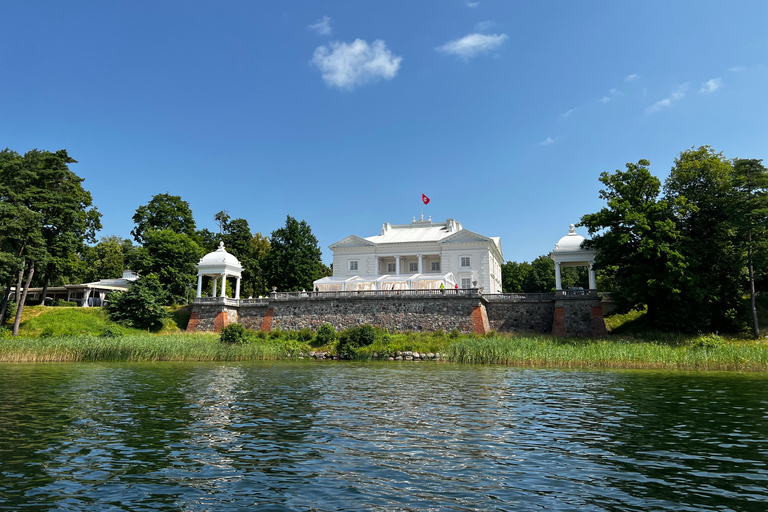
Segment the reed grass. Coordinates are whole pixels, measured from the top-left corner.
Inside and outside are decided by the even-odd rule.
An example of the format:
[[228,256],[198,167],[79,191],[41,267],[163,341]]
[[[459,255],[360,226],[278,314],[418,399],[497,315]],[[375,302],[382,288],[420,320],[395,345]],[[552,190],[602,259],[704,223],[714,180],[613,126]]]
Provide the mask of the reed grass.
[[764,371],[768,370],[768,345],[754,342],[724,342],[716,346],[708,346],[694,343],[680,344],[670,344],[623,339],[601,340],[575,340],[541,336],[537,337],[511,337],[467,338],[458,340],[447,347],[448,360],[460,363],[495,364],[536,367],[668,369]]
[[41,338],[13,338],[0,340],[0,362],[139,362],[162,361],[251,361],[283,359],[297,357],[297,353],[290,350],[280,343],[225,344],[220,342],[218,335],[193,334],[187,335],[159,335],[142,334],[110,338],[86,335],[80,336],[65,336]]

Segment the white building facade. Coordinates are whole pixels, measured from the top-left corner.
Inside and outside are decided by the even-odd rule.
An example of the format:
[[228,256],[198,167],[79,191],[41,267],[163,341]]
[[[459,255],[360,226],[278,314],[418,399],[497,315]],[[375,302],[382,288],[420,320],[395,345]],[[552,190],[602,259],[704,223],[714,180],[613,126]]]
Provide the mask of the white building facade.
[[412,289],[436,289],[442,285],[446,288],[477,288],[486,294],[501,293],[501,268],[504,262],[499,237],[488,237],[463,228],[462,224],[453,219],[440,222],[414,219],[411,224],[395,225],[384,223],[380,235],[363,238],[352,235],[329,246],[333,253],[333,276],[316,281],[314,286],[317,291]]

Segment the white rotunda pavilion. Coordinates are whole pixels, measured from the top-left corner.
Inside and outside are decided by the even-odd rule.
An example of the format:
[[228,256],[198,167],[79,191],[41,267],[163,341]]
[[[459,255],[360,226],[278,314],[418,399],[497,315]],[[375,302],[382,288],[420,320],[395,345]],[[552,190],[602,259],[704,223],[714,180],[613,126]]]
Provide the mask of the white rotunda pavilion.
[[587,266],[589,270],[589,290],[596,290],[596,275],[593,268],[596,251],[580,247],[586,238],[576,233],[574,224],[570,224],[569,233],[560,239],[553,250],[550,254],[550,258],[554,261],[555,266],[556,288],[557,291],[562,290],[561,279],[561,266]]
[[241,276],[243,267],[235,256],[227,252],[224,247],[224,243],[220,242],[219,247],[216,251],[209,253],[202,258],[197,265],[198,273],[197,297],[200,298],[202,294],[202,280],[205,275],[213,279],[213,292],[215,296],[219,279],[221,279],[220,297],[226,297],[226,281],[228,277],[232,277],[236,278],[235,299],[240,299],[240,292]]

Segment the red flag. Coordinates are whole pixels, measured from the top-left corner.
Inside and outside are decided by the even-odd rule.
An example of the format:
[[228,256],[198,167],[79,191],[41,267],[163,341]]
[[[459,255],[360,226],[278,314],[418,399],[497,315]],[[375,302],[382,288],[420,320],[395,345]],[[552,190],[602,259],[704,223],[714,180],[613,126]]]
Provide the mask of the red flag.
[[425,205],[429,204],[430,200],[425,194],[422,194],[422,201]]

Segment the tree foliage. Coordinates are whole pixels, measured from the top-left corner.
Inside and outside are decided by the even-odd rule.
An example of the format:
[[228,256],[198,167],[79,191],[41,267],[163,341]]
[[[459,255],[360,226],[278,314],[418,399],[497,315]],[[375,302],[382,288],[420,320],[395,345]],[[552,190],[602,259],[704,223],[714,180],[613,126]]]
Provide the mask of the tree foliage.
[[582,217],[581,224],[587,227],[592,238],[587,243],[598,250],[596,265],[613,284],[619,300],[627,308],[648,306],[648,320],[659,328],[681,330],[735,331],[743,327],[742,298],[752,280],[744,277],[761,273],[759,255],[766,237],[768,210],[765,196],[768,177],[759,160],[736,160],[735,164],[707,146],[682,151],[676,159],[662,191],[660,180],[651,174],[646,159],[627,166],[627,170],[601,174],[600,180],[605,187],[599,194],[607,205],[599,211]]
[[[22,156],[12,150],[6,149],[0,152],[0,247],[0,259],[3,263],[0,278],[8,284],[16,273],[26,270],[27,277],[24,281],[24,294],[18,308],[13,332],[17,332],[25,296],[35,274],[42,274],[44,291],[51,273],[60,273],[74,261],[86,242],[94,241],[97,230],[101,227],[99,213],[93,205],[90,193],[82,187],[82,179],[69,169],[68,165],[76,162],[63,150],[52,152],[36,150],[29,151]],[[22,282],[20,274],[16,284]]]
[[321,251],[317,240],[306,221],[299,221],[288,215],[285,226],[272,232],[270,238],[271,250],[267,255],[264,268],[268,285],[277,287],[279,291],[288,291],[311,290],[315,280],[323,276],[325,271],[321,259]]
[[164,305],[167,301],[167,294],[157,277],[153,275],[140,277],[126,292],[117,292],[112,294],[106,307],[108,315],[112,321],[131,327],[142,329],[157,330],[162,327],[163,319],[169,315]]
[[135,227],[131,232],[137,242],[141,244],[144,240],[145,233],[150,230],[168,230],[193,237],[196,235],[195,229],[196,225],[188,202],[182,200],[180,196],[171,195],[166,193],[154,195],[148,204],[140,206],[136,211],[133,217]]
[[197,243],[189,236],[167,229],[157,230],[151,229],[143,233],[143,246],[137,250],[133,262],[134,269],[142,275],[154,274],[166,291],[168,303],[185,303],[192,290],[192,286],[196,281],[197,271],[195,266],[203,254]]
[[619,294],[617,299],[625,309],[641,307],[647,303],[649,317],[659,322],[673,302],[679,302],[679,285],[685,265],[684,260],[678,249],[679,230],[672,216],[672,210],[668,202],[659,198],[661,187],[661,181],[651,174],[648,168],[651,162],[641,159],[637,164],[627,163],[626,171],[604,172],[599,177],[605,188],[600,191],[600,197],[607,202],[606,206],[596,213],[584,215],[581,220],[581,225],[586,226],[591,238],[585,245],[598,249],[594,267],[610,274]]

